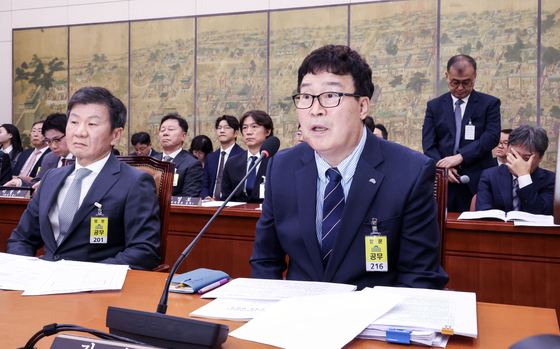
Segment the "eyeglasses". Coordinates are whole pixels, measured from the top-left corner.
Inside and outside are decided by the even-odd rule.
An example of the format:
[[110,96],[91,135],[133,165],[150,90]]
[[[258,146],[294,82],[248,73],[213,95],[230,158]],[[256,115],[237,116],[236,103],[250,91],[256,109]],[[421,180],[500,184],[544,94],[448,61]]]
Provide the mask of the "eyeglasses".
[[318,95],[313,95],[305,93],[300,93],[292,96],[294,104],[297,109],[306,109],[310,108],[313,104],[315,97],[318,100],[320,105],[324,108],[332,108],[337,107],[340,103],[343,96],[355,97],[357,98],[365,96],[354,94],[335,92],[325,92]]
[[448,83],[453,87],[456,88],[460,86],[458,85],[462,85],[464,88],[468,88],[472,86],[474,82],[475,81],[469,80],[462,81],[456,80],[452,80]]
[[223,126],[219,125],[221,126],[216,127],[216,130],[223,130],[227,131],[229,130],[233,128],[227,125]]
[[51,143],[56,144],[58,145],[60,142],[65,136],[66,135],[61,136],[61,137],[50,140],[46,138],[43,139],[42,142],[47,145],[50,145]]
[[507,140],[505,141],[501,141],[498,143],[498,147],[499,146],[507,147],[508,146],[508,142]]
[[42,132],[42,130],[41,129],[37,130],[38,129],[33,129],[29,132],[32,134],[41,134]]

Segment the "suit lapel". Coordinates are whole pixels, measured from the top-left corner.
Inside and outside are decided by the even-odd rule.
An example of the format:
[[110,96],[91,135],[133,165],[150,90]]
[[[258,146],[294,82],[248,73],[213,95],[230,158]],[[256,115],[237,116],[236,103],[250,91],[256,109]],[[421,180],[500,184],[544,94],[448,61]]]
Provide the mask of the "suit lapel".
[[471,120],[472,117],[479,105],[478,101],[479,99],[476,91],[473,90],[470,95],[462,121],[462,133],[464,133],[464,126],[468,124],[469,120]]
[[511,173],[506,165],[499,166],[499,178],[497,179],[499,182],[498,184],[501,196],[504,204],[505,212],[509,212],[509,211],[513,210],[513,178]]
[[368,137],[363,151],[357,165],[340,224],[341,228],[337,235],[334,243],[331,257],[326,269],[324,281],[330,281],[337,272],[357,235],[363,232],[361,228],[367,213],[370,209],[371,204],[385,176],[374,168],[383,161],[383,156],[380,149],[379,142],[374,135],[368,133]]
[[94,203],[101,202],[102,199],[119,178],[114,175],[120,171],[120,162],[112,153],[107,162],[93,183],[76,213],[68,231],[66,239],[71,234],[73,234],[77,226],[81,224],[83,220],[88,218],[89,213],[95,208]]
[[444,97],[442,101],[443,114],[445,117],[450,133],[453,137],[455,140],[456,134],[456,125],[454,112],[453,107],[453,101],[450,93],[447,93]]
[[314,159],[314,151],[309,147],[307,151],[301,158],[302,166],[295,174],[296,186],[296,195],[299,219],[298,220],[300,224],[299,229],[302,239],[308,252],[314,268],[319,280],[323,280],[324,269],[316,232],[316,226],[315,222],[316,214],[317,180],[317,168]]

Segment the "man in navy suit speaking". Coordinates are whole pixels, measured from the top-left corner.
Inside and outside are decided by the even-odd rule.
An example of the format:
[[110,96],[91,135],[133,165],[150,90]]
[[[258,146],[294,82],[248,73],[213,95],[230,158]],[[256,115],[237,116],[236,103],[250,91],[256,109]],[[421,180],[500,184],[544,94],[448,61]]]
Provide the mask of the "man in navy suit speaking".
[[148,174],[119,161],[112,153],[112,148],[121,138],[126,119],[126,109],[122,102],[103,87],[85,87],[75,92],[68,105],[68,122],[66,129],[67,146],[76,159],[75,164],[50,170],[43,177],[40,185],[7,243],[7,253],[32,256],[43,246],[45,251],[44,259],[55,261],[62,259],[117,264],[126,264],[135,269],[153,269],[159,262],[160,229],[159,208],[154,179]]
[[266,193],[260,218],[257,224],[253,254],[250,260],[253,277],[281,279],[287,268],[286,279],[345,283],[357,285],[359,289],[381,285],[442,289],[449,279],[439,262],[439,231],[436,219],[437,209],[433,191],[436,167],[433,160],[413,150],[374,136],[363,124],[363,119],[367,116],[373,91],[372,70],[359,54],[346,46],[327,45],[314,51],[304,59],[298,73],[298,93],[293,96],[305,142],[281,151],[269,160],[265,188]]
[[[469,211],[472,198],[477,192],[479,179],[483,170],[496,165],[492,156],[492,149],[499,143],[501,126],[500,117],[500,100],[494,97],[474,90],[476,75],[476,62],[472,57],[462,54],[451,57],[448,62],[446,76],[450,92],[428,102],[422,133],[422,142],[424,154],[435,160],[437,165],[448,169],[448,211],[453,212]],[[462,184],[455,175],[463,175],[468,176],[470,180],[467,184]]]

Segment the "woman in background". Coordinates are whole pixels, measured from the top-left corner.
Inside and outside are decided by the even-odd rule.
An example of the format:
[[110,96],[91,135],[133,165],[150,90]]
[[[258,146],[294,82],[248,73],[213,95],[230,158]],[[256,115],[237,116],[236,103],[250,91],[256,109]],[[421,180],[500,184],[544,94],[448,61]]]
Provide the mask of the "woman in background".
[[9,155],[11,163],[11,167],[13,167],[19,155],[23,150],[22,144],[19,131],[14,125],[10,124],[4,124],[0,126],[0,149],[5,153]]
[[213,146],[211,141],[208,136],[202,135],[198,135],[192,140],[191,145],[189,151],[199,159],[204,167],[206,156],[213,151]]

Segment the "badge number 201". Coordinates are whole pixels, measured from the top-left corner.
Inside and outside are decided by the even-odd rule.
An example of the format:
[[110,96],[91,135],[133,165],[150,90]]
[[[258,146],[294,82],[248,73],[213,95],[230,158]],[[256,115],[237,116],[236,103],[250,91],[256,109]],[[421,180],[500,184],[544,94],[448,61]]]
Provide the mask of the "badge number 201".
[[92,217],[91,219],[90,240],[90,244],[106,244],[108,241],[108,217]]

